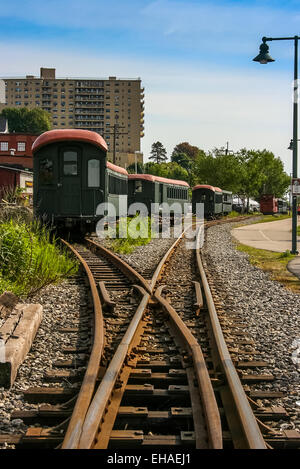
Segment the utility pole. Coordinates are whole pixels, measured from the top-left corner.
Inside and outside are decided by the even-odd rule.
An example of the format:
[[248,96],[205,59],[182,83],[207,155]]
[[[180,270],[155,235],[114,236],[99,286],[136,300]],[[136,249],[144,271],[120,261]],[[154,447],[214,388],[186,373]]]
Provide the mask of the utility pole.
[[227,154],[232,153],[234,152],[231,150],[229,150],[229,142],[226,142],[226,146],[225,155],[229,155]]
[[117,136],[121,135],[125,135],[129,133],[127,132],[119,132],[119,130],[117,129],[125,128],[125,126],[120,126],[118,123],[118,119],[119,117],[116,113],[115,118],[115,122],[113,126],[111,126],[109,127],[113,129],[113,132],[110,133],[110,135],[113,135],[113,164],[116,164],[116,140]]

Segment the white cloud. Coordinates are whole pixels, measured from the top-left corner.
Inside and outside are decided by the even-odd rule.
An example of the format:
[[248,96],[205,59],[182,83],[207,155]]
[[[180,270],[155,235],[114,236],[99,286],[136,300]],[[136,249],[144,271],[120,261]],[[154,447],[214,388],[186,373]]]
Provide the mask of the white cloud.
[[272,70],[269,66],[264,67],[254,64],[251,72],[236,68],[232,70],[216,66],[212,67],[200,62],[197,66],[171,60],[167,63],[157,60],[148,61],[138,60],[129,56],[125,57],[115,56],[111,54],[83,54],[66,49],[55,50],[30,44],[11,44],[0,43],[2,64],[5,64],[5,76],[23,76],[29,74],[39,75],[39,67],[53,67],[57,69],[57,77],[106,77],[111,76],[136,78],[141,77],[145,92],[145,137],[141,140],[145,157],[149,156],[152,143],[158,140],[162,142],[170,155],[175,145],[183,141],[187,141],[205,150],[226,145],[228,140],[231,149],[237,150],[242,147],[262,149],[267,148],[282,158],[286,165],[286,171],[290,171],[291,152],[286,149],[292,136],[292,101],[291,74]]

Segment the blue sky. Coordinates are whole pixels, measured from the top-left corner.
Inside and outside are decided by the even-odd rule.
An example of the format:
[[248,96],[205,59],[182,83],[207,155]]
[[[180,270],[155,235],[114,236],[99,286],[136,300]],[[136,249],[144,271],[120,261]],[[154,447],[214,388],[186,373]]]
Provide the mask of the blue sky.
[[270,42],[270,53],[277,61],[264,66],[253,62],[252,58],[257,55],[262,36],[278,37],[300,35],[300,1],[235,1],[215,0],[211,1],[189,0],[109,0],[49,0],[45,3],[35,0],[15,0],[11,3],[0,0],[0,36],[1,58],[0,76],[23,76],[27,74],[39,75],[39,67],[56,67],[58,77],[78,76],[95,77],[113,76],[131,78],[141,77],[145,92],[145,136],[142,140],[142,149],[147,160],[153,141],[161,141],[170,155],[175,145],[185,140],[206,150],[226,145],[227,140],[231,149],[236,150],[242,147],[271,150],[284,161],[287,173],[291,171],[291,153],[287,148],[292,135],[292,111],[293,41]]

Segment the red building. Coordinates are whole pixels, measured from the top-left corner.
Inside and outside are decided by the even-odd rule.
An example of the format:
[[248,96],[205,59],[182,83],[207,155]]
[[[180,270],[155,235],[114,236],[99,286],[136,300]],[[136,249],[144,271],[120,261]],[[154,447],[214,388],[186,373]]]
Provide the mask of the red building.
[[18,133],[0,133],[0,165],[2,165],[24,169],[26,168],[31,169],[33,168],[33,158],[31,149],[33,143],[39,135],[26,134]]

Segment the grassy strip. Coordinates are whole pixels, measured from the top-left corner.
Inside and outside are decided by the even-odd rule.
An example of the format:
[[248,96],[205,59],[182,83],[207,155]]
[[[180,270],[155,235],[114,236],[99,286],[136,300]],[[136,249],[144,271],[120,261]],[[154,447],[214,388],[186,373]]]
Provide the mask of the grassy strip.
[[0,293],[6,290],[11,291],[17,295],[23,297],[31,296],[42,288],[52,283],[57,282],[65,277],[76,273],[78,267],[77,263],[66,250],[59,247],[56,239],[50,239],[50,232],[42,225],[35,221],[28,223],[20,220],[19,222],[11,220],[0,222]]
[[123,219],[120,223],[123,223],[123,233],[126,229],[127,235],[128,236],[124,238],[120,237],[120,224],[118,224],[116,228],[115,239],[111,240],[110,247],[114,252],[118,253],[127,254],[132,253],[137,246],[146,245],[151,241],[151,219],[148,217],[144,218],[137,216],[136,217]]
[[252,217],[260,214],[259,212],[251,213],[244,213],[244,214],[234,211],[232,211],[222,217],[222,218],[226,219],[230,218],[234,218],[242,216]]
[[291,215],[287,214],[263,215],[262,214],[258,212],[257,215],[257,216],[261,215],[263,217],[259,220],[255,221],[253,221],[253,224],[269,222],[282,220],[284,219],[291,218]]
[[292,291],[296,293],[300,293],[300,280],[287,270],[287,263],[296,256],[287,251],[280,253],[254,248],[238,243],[235,240],[237,250],[244,252],[249,255],[249,262],[253,265],[269,273],[271,279],[279,282]]

